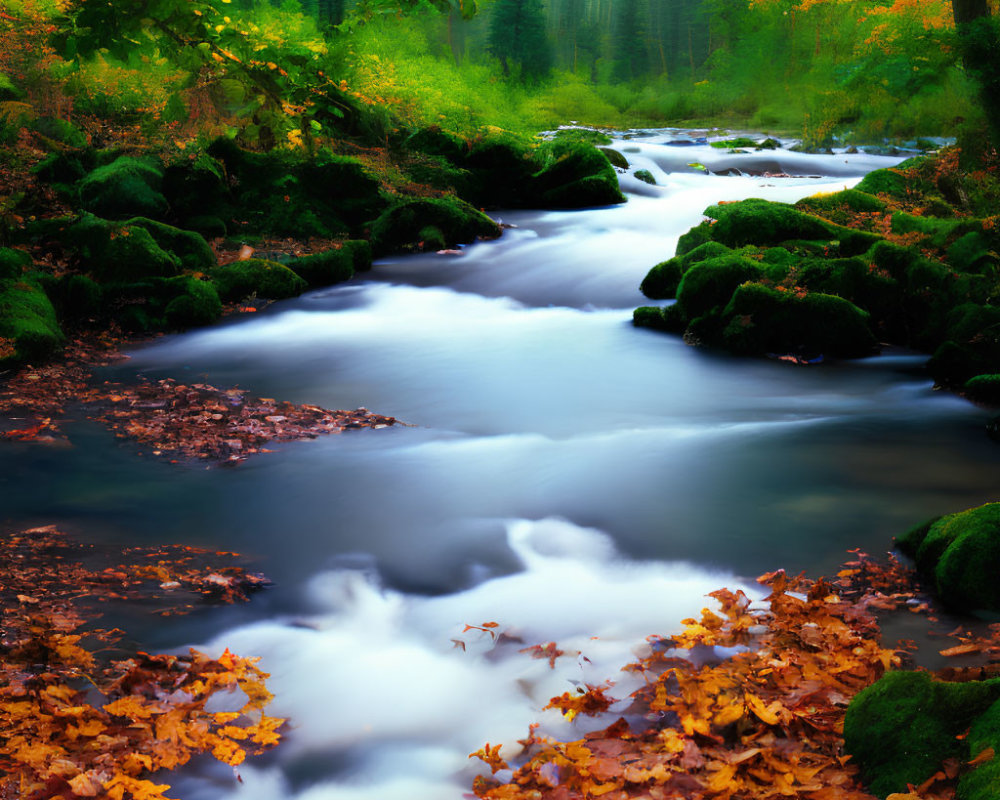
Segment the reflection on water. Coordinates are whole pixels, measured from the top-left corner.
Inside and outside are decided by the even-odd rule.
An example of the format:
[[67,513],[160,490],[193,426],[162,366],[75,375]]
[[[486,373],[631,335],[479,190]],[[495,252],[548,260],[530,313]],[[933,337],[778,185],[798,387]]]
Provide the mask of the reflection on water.
[[[650,265],[670,256],[678,238],[715,200],[757,196],[786,200],[850,184],[879,159],[782,155],[782,171],[836,175],[835,180],[705,176],[686,164],[697,161],[714,168],[735,157],[750,172],[776,155],[733,156],[699,146],[669,148],[651,136],[629,141],[632,165],[655,172],[656,188],[622,175],[631,202],[612,209],[501,214],[512,228],[497,242],[472,245],[460,257],[428,255],[388,260],[364,279],[277,304],[259,315],[161,341],[134,354],[129,370],[242,387],[260,395],[394,415],[415,425],[294,444],[230,470],[184,467],[146,460],[96,426],[81,422],[68,427],[76,447],[68,452],[13,446],[0,451],[3,515],[9,523],[60,522],[87,539],[214,545],[251,554],[278,585],[250,604],[142,630],[145,646],[163,648],[209,638],[264,657],[279,712],[293,719],[290,741],[244,774],[238,790],[226,771],[190,775],[179,790],[184,800],[253,798],[445,800],[461,796],[475,769],[465,756],[488,740],[514,742],[541,715],[553,733],[565,732],[562,721],[537,709],[578,681],[610,677],[648,633],[664,632],[703,606],[706,591],[779,567],[829,573],[852,546],[884,552],[893,536],[927,517],[992,500],[1000,471],[996,449],[981,432],[987,414],[953,397],[932,392],[919,356],[898,352],[863,361],[804,368],[697,351],[670,337],[630,326],[631,309],[644,302],[636,287]],[[465,652],[452,645],[464,624],[493,620],[522,641],[493,646],[488,637],[467,633]],[[555,670],[516,651],[548,640],[588,656],[561,658]]]

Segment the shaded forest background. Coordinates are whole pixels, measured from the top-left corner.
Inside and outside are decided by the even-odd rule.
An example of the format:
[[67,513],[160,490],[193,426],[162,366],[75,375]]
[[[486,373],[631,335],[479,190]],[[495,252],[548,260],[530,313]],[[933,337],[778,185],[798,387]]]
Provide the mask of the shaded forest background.
[[[211,2],[7,0],[0,15],[0,140],[9,145],[28,116],[80,122],[90,117],[156,137],[162,131],[179,140],[227,135],[245,146],[267,149],[281,143],[308,147],[312,138],[332,133],[356,136],[373,143],[388,140],[396,130],[436,124],[466,136],[491,126],[523,134],[569,122],[611,126],[714,124],[802,136],[805,147],[953,134],[960,123],[978,120],[975,86],[962,68],[950,2],[918,0],[486,0],[358,0],[215,0]],[[59,122],[51,122],[46,132],[60,138]]]

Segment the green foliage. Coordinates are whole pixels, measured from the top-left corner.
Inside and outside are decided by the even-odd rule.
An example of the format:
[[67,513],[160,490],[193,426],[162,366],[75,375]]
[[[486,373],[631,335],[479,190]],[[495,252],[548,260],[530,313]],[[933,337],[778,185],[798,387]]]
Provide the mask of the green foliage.
[[211,324],[221,316],[222,306],[218,293],[212,283],[188,277],[177,279],[179,284],[183,287],[183,292],[169,301],[164,310],[164,316],[167,327],[174,329],[183,329]]
[[544,12],[540,0],[495,0],[491,14],[487,51],[500,60],[504,76],[514,76],[524,83],[533,83],[547,76],[551,68],[552,58],[551,48],[546,36]]
[[19,278],[25,269],[31,266],[32,261],[30,255],[23,251],[10,248],[0,248],[0,281],[5,281]]
[[919,785],[936,771],[943,760],[951,757],[967,759],[967,744],[958,738],[1000,695],[1000,680],[948,683],[934,680],[925,672],[890,672],[854,697],[848,708],[844,725],[845,747],[861,770],[871,790],[881,798],[893,792],[906,792],[908,784]]
[[211,272],[211,278],[218,292],[219,297],[224,301],[237,301],[253,296],[271,299],[283,299],[296,296],[304,291],[307,287],[306,281],[289,268],[279,263],[261,259],[249,259],[218,267]]
[[201,235],[195,232],[184,230],[159,222],[141,217],[135,217],[122,223],[129,228],[141,228],[147,231],[160,248],[175,255],[179,260],[182,268],[195,271],[208,269],[216,265],[217,260],[215,254]]

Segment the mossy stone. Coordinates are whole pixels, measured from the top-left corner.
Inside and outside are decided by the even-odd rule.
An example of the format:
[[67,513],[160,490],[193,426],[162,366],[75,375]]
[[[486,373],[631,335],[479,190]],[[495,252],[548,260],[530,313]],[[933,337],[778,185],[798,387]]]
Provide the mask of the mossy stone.
[[678,311],[676,305],[661,307],[654,307],[646,306],[635,309],[633,313],[633,324],[637,327],[645,327],[666,332],[679,334],[683,332],[686,326],[686,319]]
[[703,221],[698,225],[690,229],[679,237],[678,244],[676,250],[676,255],[681,256],[712,240],[712,224],[707,221]]
[[193,231],[199,234],[207,240],[219,238],[223,238],[227,235],[228,231],[227,225],[223,219],[214,215],[199,215],[183,219],[183,229]]
[[103,310],[103,291],[101,285],[88,276],[76,274],[58,277],[50,276],[40,279],[41,284],[55,308],[60,319],[79,319],[99,316]]
[[976,402],[994,406],[1000,405],[1000,374],[994,373],[992,374],[983,374],[974,376],[967,381],[964,386],[964,393],[970,399]]
[[31,266],[32,260],[29,254],[23,251],[11,248],[0,248],[0,281],[20,278],[24,269]]
[[[995,756],[960,776],[956,792],[956,800],[995,800],[1000,784],[1000,759]],[[972,725],[967,739],[968,743],[967,758],[973,759],[986,749],[991,748],[996,752],[1000,752],[1000,700],[997,700],[978,717]]]
[[617,175],[607,158],[601,151],[591,145],[582,142],[557,140],[544,147],[541,153],[545,166],[532,177],[531,191],[540,198],[542,207],[555,207],[576,208],[614,204],[625,200],[618,185]]
[[460,137],[444,130],[438,126],[434,125],[412,132],[402,143],[405,149],[443,158],[454,164],[460,163],[464,157],[468,148],[468,143]]
[[31,127],[34,131],[49,139],[76,149],[83,149],[89,146],[87,136],[80,128],[66,120],[56,117],[43,116],[36,119],[32,122]]
[[372,268],[372,248],[369,241],[362,239],[350,239],[344,241],[341,245],[342,249],[350,253],[352,258],[352,265],[355,272],[367,271]]
[[656,185],[656,181],[655,178],[649,170],[642,169],[635,171],[634,176],[638,179],[648,184]]
[[696,263],[684,274],[677,290],[677,307],[689,319],[711,312],[720,313],[729,301],[737,287],[746,282],[758,280],[762,275],[762,270],[756,262],[733,254],[707,259]]
[[607,147],[599,147],[598,149],[603,153],[614,167],[622,169],[628,169],[630,165],[628,160],[622,153],[615,149]]
[[839,225],[843,225],[850,221],[856,213],[872,213],[885,211],[886,206],[885,202],[870,194],[853,189],[849,189],[834,193],[815,195],[804,198],[795,203],[795,207],[805,212],[815,214]]
[[259,259],[250,259],[214,268],[210,274],[222,301],[235,301],[253,295],[270,299],[285,299],[302,293],[307,287],[306,281],[286,266],[276,262]]
[[222,304],[215,288],[210,282],[191,278],[183,278],[183,293],[171,300],[164,309],[165,322],[171,329],[185,329],[193,327],[208,325],[218,320],[222,312]]
[[964,758],[966,750],[965,743],[957,738],[1000,697],[1000,680],[951,683],[933,680],[926,672],[890,672],[853,698],[847,710],[844,725],[845,747],[859,767],[871,791],[882,798],[893,792],[906,792],[908,784],[919,785],[933,774],[945,758]]
[[640,285],[640,291],[646,296],[652,299],[670,299],[674,298],[682,277],[681,262],[681,257],[675,257],[658,264],[651,268]]
[[381,214],[371,227],[371,242],[374,253],[381,254],[403,250],[421,249],[421,232],[431,225],[441,232],[442,240],[447,247],[474,241],[477,237],[494,238],[500,235],[499,226],[487,216],[467,203],[455,197],[438,198],[416,198],[401,201]]
[[167,165],[162,179],[162,191],[169,204],[173,217],[178,218],[210,216],[217,217],[221,213],[227,216],[231,202],[225,167],[222,162],[203,152]]
[[142,217],[134,217],[122,223],[129,228],[141,228],[147,231],[163,250],[173,253],[180,261],[182,267],[191,270],[208,270],[217,264],[217,258],[203,236],[196,232],[179,228]]
[[181,263],[178,257],[160,247],[148,230],[142,227],[121,225],[91,216],[86,216],[68,231],[68,239],[77,244],[81,267],[101,283],[122,282],[132,282],[151,277],[167,277],[179,274]]
[[81,205],[88,211],[107,219],[120,219],[137,216],[160,219],[167,211],[167,202],[160,190],[163,176],[163,167],[156,159],[123,156],[92,171],[79,182],[78,189]]
[[532,175],[539,170],[533,150],[524,143],[510,136],[502,135],[490,135],[472,143],[460,165],[470,172],[470,181],[462,197],[477,206],[508,208],[537,206],[538,202],[532,184]]
[[0,365],[45,361],[56,353],[65,340],[57,320],[55,310],[49,298],[38,284],[28,279],[0,281],[0,339],[5,340],[12,346],[9,352],[7,348],[0,349]]
[[306,281],[309,286],[314,288],[333,284],[349,280],[354,274],[354,254],[350,248],[342,247],[338,249],[332,249],[319,253],[294,259],[288,262],[286,266]]
[[947,254],[948,264],[957,271],[981,274],[996,274],[999,260],[997,253],[998,248],[994,240],[978,231],[969,231],[958,238],[948,247]]
[[735,354],[756,355],[770,353],[793,353],[811,357],[821,355],[833,357],[852,358],[870,355],[877,350],[877,342],[869,327],[869,314],[841,297],[814,292],[802,296],[794,292],[777,290],[758,283],[750,283],[737,287],[723,314],[724,326],[721,345]]

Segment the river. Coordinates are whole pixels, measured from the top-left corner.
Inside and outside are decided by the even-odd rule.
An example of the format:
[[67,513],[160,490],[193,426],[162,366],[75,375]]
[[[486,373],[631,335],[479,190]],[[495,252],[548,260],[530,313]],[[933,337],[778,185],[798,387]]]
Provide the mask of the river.
[[[754,575],[777,568],[828,575],[854,546],[882,554],[896,535],[926,518],[997,499],[1000,452],[983,431],[989,413],[932,387],[919,354],[891,350],[869,359],[808,367],[737,358],[687,347],[676,337],[631,327],[632,308],[647,303],[636,288],[650,266],[671,256],[678,239],[714,201],[758,197],[785,201],[853,185],[865,172],[900,160],[874,156],[807,156],[784,152],[731,156],[678,131],[656,131],[619,141],[633,168],[620,176],[627,204],[584,211],[516,211],[493,215],[512,226],[499,240],[466,246],[460,256],[429,254],[386,259],[360,278],[206,329],[157,340],[117,370],[245,388],[256,394],[338,408],[365,406],[413,425],[281,446],[234,469],[202,469],[143,458],[92,422],[72,425],[73,450],[18,447],[0,452],[0,485],[7,524],[56,523],[86,539],[128,543],[178,542],[246,552],[276,585],[243,607],[219,609],[139,627],[144,647],[166,649],[189,645],[261,656],[276,698],[271,713],[290,718],[286,743],[243,768],[239,786],[228,769],[201,761],[174,784],[181,800],[459,800],[480,766],[466,756],[487,742],[512,744],[537,720],[553,735],[579,735],[587,721],[568,724],[542,705],[578,683],[616,679],[619,696],[630,688],[618,670],[651,633],[668,633],[706,604],[704,594],[722,586],[751,588]],[[568,653],[551,668],[517,650],[551,640]],[[781,172],[808,178],[706,174],[695,161],[714,171]],[[496,620],[504,639],[462,627]],[[650,169],[657,187],[633,178],[634,168]]]

